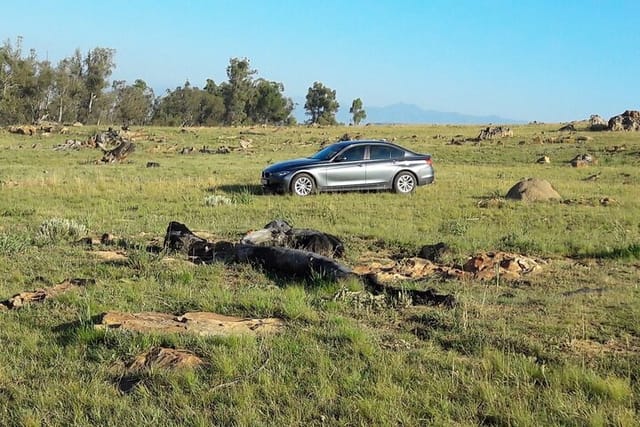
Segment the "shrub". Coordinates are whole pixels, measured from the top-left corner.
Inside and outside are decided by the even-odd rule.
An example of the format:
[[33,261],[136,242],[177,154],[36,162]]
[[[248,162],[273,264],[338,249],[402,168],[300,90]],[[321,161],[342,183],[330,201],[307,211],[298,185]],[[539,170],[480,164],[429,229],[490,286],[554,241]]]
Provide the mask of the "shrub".
[[41,225],[35,237],[36,242],[41,244],[54,243],[60,241],[71,241],[76,240],[85,235],[87,231],[85,226],[73,220],[57,218],[53,218],[44,221]]
[[218,195],[210,195],[205,198],[204,202],[206,206],[212,206],[229,205],[233,203],[233,201],[227,197],[226,196]]

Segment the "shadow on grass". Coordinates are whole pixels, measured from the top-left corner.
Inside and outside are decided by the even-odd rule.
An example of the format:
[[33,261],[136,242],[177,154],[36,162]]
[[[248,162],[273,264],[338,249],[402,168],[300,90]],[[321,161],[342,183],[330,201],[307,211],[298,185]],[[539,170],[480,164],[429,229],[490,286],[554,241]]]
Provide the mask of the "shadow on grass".
[[583,254],[578,254],[573,256],[573,258],[580,259],[596,258],[597,259],[618,259],[625,260],[640,259],[640,243],[635,243],[637,244],[632,244],[626,247],[616,248],[605,250],[590,252]]
[[66,346],[75,344],[80,340],[79,338],[83,331],[99,331],[94,329],[94,325],[100,323],[102,319],[102,314],[98,315],[92,316],[90,320],[78,320],[61,324],[62,325],[55,326],[52,330],[53,333],[57,334],[57,341],[62,346]]
[[260,185],[256,185],[252,184],[249,185],[245,184],[233,184],[231,185],[222,185],[214,187],[207,189],[207,191],[212,192],[219,190],[226,193],[237,194],[241,194],[262,195],[266,194]]

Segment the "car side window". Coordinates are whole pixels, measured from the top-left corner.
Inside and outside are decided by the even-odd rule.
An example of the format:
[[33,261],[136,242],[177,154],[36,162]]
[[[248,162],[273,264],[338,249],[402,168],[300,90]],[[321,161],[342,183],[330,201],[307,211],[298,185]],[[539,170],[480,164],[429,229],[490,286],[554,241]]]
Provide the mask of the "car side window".
[[396,159],[404,157],[404,152],[394,147],[390,147],[379,145],[374,145],[370,147],[370,160],[383,160]]
[[356,161],[363,160],[364,158],[365,150],[365,146],[357,146],[359,147],[354,147],[349,149],[346,151],[340,156],[343,161]]

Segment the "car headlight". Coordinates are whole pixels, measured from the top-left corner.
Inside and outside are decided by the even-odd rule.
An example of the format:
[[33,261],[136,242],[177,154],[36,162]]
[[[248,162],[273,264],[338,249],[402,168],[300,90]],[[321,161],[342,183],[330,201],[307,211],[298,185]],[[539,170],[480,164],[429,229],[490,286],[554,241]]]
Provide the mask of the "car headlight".
[[272,174],[278,177],[283,177],[291,173],[289,172],[291,171],[282,171],[278,172],[275,172]]

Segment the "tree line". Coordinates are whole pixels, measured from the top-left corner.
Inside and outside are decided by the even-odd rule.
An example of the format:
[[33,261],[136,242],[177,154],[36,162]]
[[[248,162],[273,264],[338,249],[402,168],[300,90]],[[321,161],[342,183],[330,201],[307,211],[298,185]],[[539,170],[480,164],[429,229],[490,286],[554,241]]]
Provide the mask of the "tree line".
[[[297,123],[292,114],[295,105],[291,99],[284,96],[284,84],[259,77],[247,58],[231,58],[226,70],[227,80],[219,83],[207,78],[203,88],[195,87],[188,81],[172,90],[167,89],[163,95],[157,96],[144,80],[138,79],[131,84],[123,80],[108,81],[115,67],[115,49],[97,47],[83,54],[79,49],[54,65],[49,60],[40,60],[32,48],[27,55],[23,53],[22,38],[18,37],[15,42],[5,41],[0,48],[0,125],[4,125],[50,121],[64,123],[141,125],[190,126],[246,125],[259,124],[291,125]],[[338,124],[335,116],[339,108],[335,91],[317,81],[308,90],[304,107],[308,118],[307,123],[326,125]],[[357,125],[367,117],[362,102],[359,97],[353,101],[350,111],[353,123]]]

